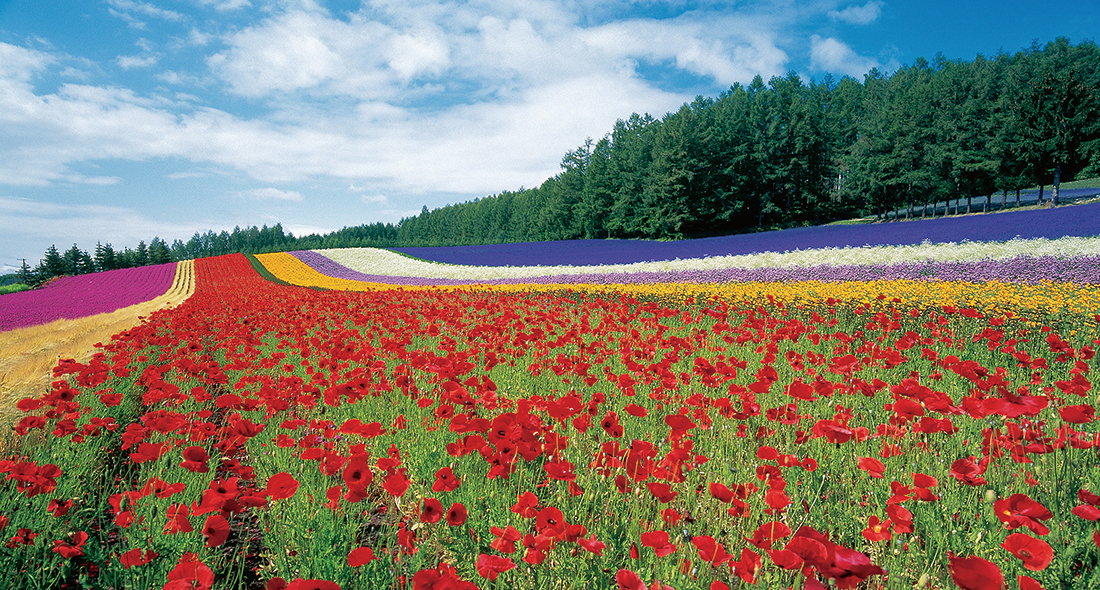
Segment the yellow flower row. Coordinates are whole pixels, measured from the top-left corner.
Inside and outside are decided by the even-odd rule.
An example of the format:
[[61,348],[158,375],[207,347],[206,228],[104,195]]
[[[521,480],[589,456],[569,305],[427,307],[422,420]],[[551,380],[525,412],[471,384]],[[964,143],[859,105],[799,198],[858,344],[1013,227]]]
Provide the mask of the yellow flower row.
[[874,306],[889,304],[896,298],[907,304],[930,306],[961,306],[983,310],[988,313],[1025,312],[1081,314],[1090,319],[1100,312],[1100,286],[1049,282],[1034,285],[1000,282],[922,281],[900,280],[835,282],[812,281],[796,282],[757,282],[714,284],[692,283],[618,284],[543,284],[471,285],[439,287],[400,286],[335,278],[321,274],[290,254],[257,254],[257,258],[277,278],[295,285],[347,291],[364,291],[400,288],[408,290],[465,290],[511,292],[580,291],[594,293],[610,293],[675,300],[717,298],[729,301],[767,301],[768,297],[787,303],[821,304],[830,298],[852,304],[868,303]]

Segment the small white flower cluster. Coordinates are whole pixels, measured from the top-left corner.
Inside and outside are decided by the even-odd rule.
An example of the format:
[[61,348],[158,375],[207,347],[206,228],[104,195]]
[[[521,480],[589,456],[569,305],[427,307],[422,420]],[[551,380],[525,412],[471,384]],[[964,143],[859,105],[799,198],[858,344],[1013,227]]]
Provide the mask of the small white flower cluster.
[[870,246],[814,249],[636,263],[582,266],[476,266],[445,264],[418,260],[391,251],[374,248],[329,249],[316,252],[348,268],[362,273],[385,276],[475,280],[513,279],[563,275],[701,270],[810,267],[823,265],[834,266],[888,264],[925,261],[954,262],[1006,259],[1021,256],[1045,256],[1066,257],[1100,255],[1100,237],[1065,237],[1057,239],[1016,239],[1005,242],[926,243],[902,246]]

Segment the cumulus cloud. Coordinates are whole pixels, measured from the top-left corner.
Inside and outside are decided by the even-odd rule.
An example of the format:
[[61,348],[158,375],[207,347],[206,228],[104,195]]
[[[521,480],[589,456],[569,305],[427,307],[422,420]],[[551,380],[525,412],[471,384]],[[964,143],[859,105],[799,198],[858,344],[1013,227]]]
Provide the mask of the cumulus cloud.
[[877,0],[873,0],[862,6],[853,5],[839,11],[835,10],[829,12],[830,18],[851,24],[862,25],[868,24],[876,20],[881,14],[883,2]]
[[817,70],[860,78],[873,68],[883,67],[877,60],[859,55],[846,44],[835,38],[825,38],[815,34],[811,39],[811,67]]

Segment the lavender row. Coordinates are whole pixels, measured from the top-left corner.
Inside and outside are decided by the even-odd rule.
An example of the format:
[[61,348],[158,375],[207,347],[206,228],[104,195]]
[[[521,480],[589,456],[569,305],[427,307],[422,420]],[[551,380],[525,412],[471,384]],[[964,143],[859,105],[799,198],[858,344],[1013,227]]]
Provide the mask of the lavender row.
[[1043,256],[1021,256],[1012,258],[975,261],[921,261],[885,264],[767,268],[744,269],[740,268],[654,272],[558,275],[530,278],[485,280],[430,279],[415,277],[399,277],[368,274],[349,269],[315,252],[303,251],[292,253],[315,270],[330,277],[377,283],[422,286],[485,284],[559,283],[564,284],[623,284],[669,282],[714,283],[747,282],[810,281],[836,282],[882,280],[922,280],[983,282],[994,281],[1037,284],[1045,280],[1083,284],[1100,284],[1100,255],[1067,257]]
[[838,247],[919,244],[926,240],[936,243],[971,241],[1006,241],[1018,237],[1023,239],[1098,236],[1100,232],[1100,203],[1048,209],[1015,211],[880,224],[819,226],[760,233],[667,242],[642,240],[579,240],[430,248],[398,248],[394,250],[427,260],[456,264],[487,266],[574,265],[618,264],[679,259]]
[[176,271],[176,262],[158,265],[124,269],[61,278],[40,289],[0,295],[0,331],[4,331],[47,323],[60,319],[74,319],[108,312],[153,299],[165,293],[171,287]]

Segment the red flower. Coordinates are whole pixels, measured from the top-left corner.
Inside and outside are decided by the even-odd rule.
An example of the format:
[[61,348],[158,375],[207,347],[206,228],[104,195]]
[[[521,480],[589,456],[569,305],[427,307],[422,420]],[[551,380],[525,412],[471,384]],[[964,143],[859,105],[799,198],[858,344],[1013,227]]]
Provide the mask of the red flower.
[[653,496],[661,503],[667,503],[675,499],[678,494],[678,492],[672,490],[668,484],[663,482],[649,482],[647,487]]
[[859,469],[866,471],[873,478],[883,478],[884,476],[885,465],[877,459],[869,457],[863,457],[859,459],[858,464]]
[[1021,590],[1044,590],[1041,584],[1037,581],[1030,577],[1021,575],[1022,576],[1018,576],[1018,583]]
[[376,558],[371,547],[360,547],[353,550],[347,555],[347,563],[349,567],[359,567],[369,563]]
[[1001,545],[1002,547],[1024,562],[1024,567],[1032,571],[1040,571],[1048,567],[1053,558],[1053,551],[1049,544],[1043,540],[1034,538],[1026,534],[1018,533],[1012,533]]
[[135,548],[120,555],[120,561],[124,568],[128,569],[135,566],[147,564],[160,555],[156,551],[146,549],[145,551]]
[[403,473],[396,471],[387,476],[384,481],[382,487],[391,495],[395,497],[399,497],[403,495],[410,485],[409,481]]
[[712,496],[722,502],[726,503],[730,503],[734,496],[733,491],[725,485],[717,482],[709,483],[709,491]]
[[511,511],[517,514],[523,518],[534,518],[539,514],[538,499],[534,493],[530,492],[524,492],[518,495],[516,504],[511,507]]
[[199,473],[205,473],[209,471],[207,463],[209,457],[207,452],[204,448],[197,446],[190,446],[183,451],[184,461],[179,465],[189,471]]
[[616,574],[616,581],[618,585],[618,590],[646,590],[646,586],[635,572],[625,569],[619,569]]
[[461,503],[455,501],[448,510],[445,516],[445,519],[450,526],[460,526],[466,522],[468,514],[466,507]]
[[272,500],[276,500],[287,499],[293,497],[299,486],[299,482],[290,474],[283,471],[272,476],[268,481],[267,488],[267,492],[271,497]]
[[1049,529],[1038,521],[1053,518],[1052,513],[1041,504],[1022,493],[1016,493],[1006,499],[999,499],[994,502],[994,512],[1008,530],[1012,530],[1024,525],[1034,533],[1040,535],[1045,535],[1049,533]]
[[999,568],[991,562],[976,556],[961,558],[949,553],[950,570],[952,579],[962,590],[1003,590],[1005,586],[1003,575]]
[[184,553],[173,570],[167,576],[168,583],[164,585],[163,590],[209,590],[214,582],[214,576],[212,570],[196,558],[193,553]]
[[972,456],[966,459],[959,459],[953,462],[949,474],[963,484],[973,486],[985,485],[986,481],[982,476],[985,471],[985,467],[975,462]]
[[868,527],[862,531],[862,536],[869,541],[874,542],[886,540],[890,540],[892,536],[890,528],[891,524],[891,520],[881,521],[877,515],[870,515],[868,523]]
[[428,498],[423,501],[420,513],[420,521],[426,523],[437,523],[443,516],[443,509],[441,503],[436,498]]
[[480,554],[476,564],[476,568],[479,575],[492,581],[496,580],[499,574],[510,570],[516,568],[516,564],[510,559],[499,556],[484,554]]
[[213,514],[208,516],[201,532],[206,540],[206,547],[217,547],[223,544],[227,540],[230,530],[229,522],[220,514]]
[[69,540],[55,540],[52,551],[67,559],[84,555],[83,548],[88,538],[88,534],[82,531],[71,534]]
[[652,547],[658,557],[663,557],[672,553],[676,550],[676,546],[670,543],[670,539],[669,534],[665,531],[650,531],[641,534],[641,541],[644,546]]
[[459,478],[454,474],[451,467],[443,467],[436,472],[436,479],[431,489],[436,492],[447,492],[456,490],[459,486],[461,482]]
[[342,474],[342,479],[351,491],[362,492],[369,486],[373,479],[373,473],[368,462],[364,459],[360,458],[353,458],[345,464]]

